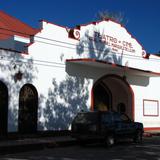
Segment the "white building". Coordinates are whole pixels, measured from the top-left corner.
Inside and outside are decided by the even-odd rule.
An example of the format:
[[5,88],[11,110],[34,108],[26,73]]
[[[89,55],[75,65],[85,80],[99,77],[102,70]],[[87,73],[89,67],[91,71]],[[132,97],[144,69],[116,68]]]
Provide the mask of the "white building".
[[[45,21],[41,21],[41,28],[38,33],[36,29],[33,33],[28,33],[23,35],[24,31],[14,31],[11,38],[13,42],[17,41],[12,37],[18,37],[19,43],[14,46],[24,43],[25,48],[21,46],[19,49],[13,48],[9,50],[8,46],[4,45],[6,49],[0,49],[0,81],[1,101],[0,105],[6,107],[1,107],[0,114],[5,121],[0,123],[1,134],[8,132],[31,133],[38,131],[43,131],[68,130],[71,122],[76,113],[81,110],[112,110],[126,112],[131,119],[143,123],[146,130],[160,130],[160,123],[159,104],[160,98],[159,94],[160,70],[160,57],[151,54],[147,54],[138,41],[121,25],[110,20],[94,22],[85,25],[81,25],[74,28],[63,27]],[[1,40],[0,45],[5,43]],[[3,114],[5,111],[6,115]]]

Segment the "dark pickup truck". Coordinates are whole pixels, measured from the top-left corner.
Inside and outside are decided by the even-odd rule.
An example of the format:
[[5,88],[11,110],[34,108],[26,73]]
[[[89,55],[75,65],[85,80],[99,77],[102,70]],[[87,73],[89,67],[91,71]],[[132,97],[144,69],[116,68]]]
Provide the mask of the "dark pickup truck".
[[72,137],[76,138],[79,142],[84,143],[85,141],[85,143],[89,140],[93,142],[96,140],[101,140],[107,144],[108,146],[112,146],[117,140],[126,139],[133,139],[134,142],[138,143],[142,142],[143,130],[143,125],[142,123],[134,122],[131,120],[129,118],[126,114],[123,114],[115,112],[107,111],[109,112],[103,112],[96,111],[92,112],[81,112],[77,114],[72,123],[71,129]]

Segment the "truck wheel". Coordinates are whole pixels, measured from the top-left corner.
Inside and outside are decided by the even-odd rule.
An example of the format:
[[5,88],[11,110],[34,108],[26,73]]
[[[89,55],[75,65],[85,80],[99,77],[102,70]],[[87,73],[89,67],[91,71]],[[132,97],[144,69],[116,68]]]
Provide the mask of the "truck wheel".
[[143,133],[141,130],[138,130],[135,135],[134,140],[135,143],[142,143],[142,139]]
[[115,143],[115,139],[113,135],[108,135],[105,140],[106,145],[109,147],[113,146]]

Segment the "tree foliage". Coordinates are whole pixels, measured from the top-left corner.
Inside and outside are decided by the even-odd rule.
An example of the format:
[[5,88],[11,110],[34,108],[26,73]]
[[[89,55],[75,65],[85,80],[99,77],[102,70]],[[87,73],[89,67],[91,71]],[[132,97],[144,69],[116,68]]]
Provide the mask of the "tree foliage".
[[121,24],[125,25],[127,22],[125,18],[123,13],[121,12],[117,12],[105,11],[101,11],[97,13],[96,18],[98,20],[104,20],[108,19],[106,20],[110,19]]

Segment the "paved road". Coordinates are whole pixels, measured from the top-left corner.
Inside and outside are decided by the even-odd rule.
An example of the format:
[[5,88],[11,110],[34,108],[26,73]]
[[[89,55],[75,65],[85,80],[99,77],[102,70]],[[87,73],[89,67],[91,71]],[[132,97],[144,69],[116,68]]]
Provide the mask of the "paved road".
[[20,153],[2,156],[0,158],[2,160],[160,160],[160,137],[154,137],[150,138],[145,138],[143,144],[139,145],[135,144],[132,144],[128,142],[122,142],[111,148],[106,148],[104,145],[100,144],[93,145],[89,145],[85,147],[81,147],[77,145],[73,146],[58,148],[53,148],[41,150],[37,151]]

